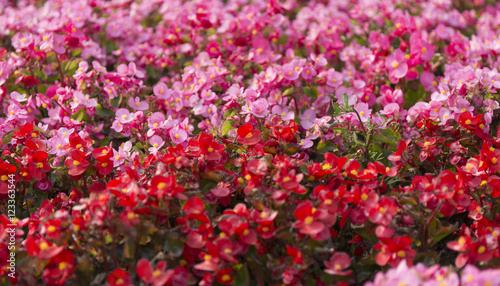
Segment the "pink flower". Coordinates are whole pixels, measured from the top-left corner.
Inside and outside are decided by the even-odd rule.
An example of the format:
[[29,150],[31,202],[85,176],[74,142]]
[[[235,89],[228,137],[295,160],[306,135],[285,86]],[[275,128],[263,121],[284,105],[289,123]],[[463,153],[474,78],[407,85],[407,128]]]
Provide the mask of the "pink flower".
[[153,88],[153,92],[158,98],[166,100],[170,98],[171,96],[171,92],[168,88],[166,84],[164,82],[160,82]]
[[452,110],[457,113],[461,113],[469,111],[469,112],[473,112],[474,111],[474,107],[469,104],[471,103],[467,100],[461,97],[459,97],[456,101],[455,106],[451,107],[451,111]]
[[274,105],[272,109],[272,114],[276,114],[280,116],[281,116],[282,120],[286,121],[288,120],[292,120],[296,117],[295,116],[293,111],[289,111],[289,108],[287,107],[282,107],[278,105]]
[[303,139],[300,141],[301,149],[307,149],[313,146],[313,141],[309,139],[305,138],[307,139]]
[[302,78],[307,81],[311,81],[317,74],[317,72],[312,66],[308,65],[304,67],[301,76],[302,74]]
[[314,122],[316,118],[316,111],[315,111],[311,109],[307,109],[304,113],[299,115],[299,117],[301,120],[301,126],[306,129],[308,129],[314,125]]
[[116,120],[123,124],[128,123],[133,121],[133,114],[128,111],[128,110],[124,108],[121,108],[116,111]]
[[284,74],[284,78],[288,80],[293,81],[298,79],[300,74],[302,71],[302,66],[298,60],[294,59],[289,63],[282,66],[283,74]]
[[159,150],[164,144],[164,143],[163,139],[159,136],[158,135],[154,135],[154,136],[150,138],[149,142],[152,147],[150,149],[149,147],[149,152],[153,154],[156,154]]
[[145,111],[146,110],[149,108],[149,104],[145,101],[140,101],[140,99],[138,96],[134,98],[130,97],[128,101],[129,106],[135,110]]
[[0,62],[0,86],[2,86],[5,82],[9,76],[11,71],[11,69],[10,65],[6,62]]
[[349,255],[343,252],[338,252],[333,255],[332,256],[329,261],[325,261],[324,263],[326,267],[325,272],[332,275],[339,275],[343,276],[345,275],[349,275],[353,272],[351,270],[345,271],[343,271],[351,265],[351,260]]
[[117,71],[118,75],[123,76],[127,76],[129,72],[129,69],[127,65],[125,64],[121,64],[117,67]]
[[11,99],[19,103],[23,102],[27,100],[26,95],[27,94],[22,94],[22,95],[17,92],[18,91],[13,91],[10,95]]
[[132,63],[129,63],[128,68],[129,73],[131,73],[131,76],[134,76],[138,78],[144,78],[145,76],[144,72],[140,70],[137,68],[135,63],[134,62],[130,62]]
[[343,81],[343,75],[339,72],[336,71],[332,69],[330,69],[327,74],[326,84],[329,86],[334,87],[338,87],[342,85]]
[[323,67],[327,65],[327,61],[325,57],[322,55],[320,55],[316,56],[315,54],[311,54],[310,57],[311,60],[314,64],[316,68],[318,68]]
[[367,122],[372,110],[370,108],[369,110],[368,104],[367,104],[363,102],[358,102],[355,108],[355,109],[358,113],[360,116],[362,122]]
[[257,117],[262,118],[264,118],[269,112],[268,107],[268,103],[266,99],[262,98],[261,98],[251,103],[250,109],[252,114]]
[[441,107],[439,111],[439,118],[441,122],[439,125],[445,125],[448,120],[453,119],[452,113],[451,113],[449,109],[442,107]]
[[184,142],[187,138],[188,137],[187,132],[177,126],[173,128],[169,132],[171,140],[176,144],[179,144]]
[[391,55],[386,58],[386,67],[388,71],[390,77],[393,77],[397,79],[401,78],[405,76],[408,70],[408,66],[406,62],[405,61],[405,56],[403,52],[399,49],[396,49]]

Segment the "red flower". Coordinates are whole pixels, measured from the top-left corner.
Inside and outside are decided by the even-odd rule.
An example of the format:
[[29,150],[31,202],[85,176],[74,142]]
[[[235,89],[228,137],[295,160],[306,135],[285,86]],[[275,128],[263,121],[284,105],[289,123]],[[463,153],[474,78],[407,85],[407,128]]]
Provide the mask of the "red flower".
[[217,281],[221,284],[226,285],[230,285],[233,283],[234,279],[234,278],[231,274],[233,270],[232,268],[227,268],[220,271],[219,272],[216,277]]
[[219,160],[222,156],[221,155],[224,150],[224,146],[223,144],[219,144],[213,140],[213,136],[208,134],[203,133],[199,136],[198,143],[199,141],[199,146],[206,160],[211,161]]
[[128,273],[124,270],[120,268],[113,271],[112,271],[108,277],[107,281],[109,286],[127,286],[132,285],[131,279]]
[[300,194],[303,194],[307,192],[307,191],[304,187],[300,185],[301,180],[302,181],[304,174],[300,173],[296,175],[296,173],[295,169],[280,168],[278,172],[277,171],[273,178],[275,182],[279,184],[280,187],[286,190],[290,191],[294,191]]
[[47,238],[57,240],[61,238],[61,233],[62,235],[61,228],[61,221],[56,219],[48,219],[43,225],[41,230],[41,234],[45,235]]
[[158,175],[151,179],[150,190],[150,195],[154,195],[160,197],[176,197],[180,199],[187,199],[182,193],[184,192],[184,187],[176,183],[175,175],[165,176]]
[[109,147],[101,147],[103,148],[98,148],[93,150],[92,153],[93,157],[98,161],[101,162],[105,162],[109,161],[113,154],[113,150]]
[[9,187],[10,183],[9,180],[10,178],[12,182],[12,175],[16,174],[17,169],[16,167],[8,163],[2,162],[0,164],[0,199],[6,198],[10,189]]
[[36,151],[32,154],[30,148],[24,148],[23,150],[23,154],[28,157],[28,163],[29,161],[28,168],[29,172],[33,179],[40,181],[43,177],[42,174],[42,170],[43,172],[47,172],[51,169],[49,164],[48,163],[48,153],[44,151]]
[[458,124],[463,128],[471,130],[476,129],[480,122],[482,118],[482,114],[480,114],[476,116],[472,116],[471,112],[467,111],[462,113],[461,113],[458,119]]
[[260,136],[261,132],[255,128],[255,131],[253,127],[250,123],[246,123],[238,128],[237,133],[238,135],[237,140],[240,144],[247,145],[254,145],[258,143],[261,139]]
[[287,245],[286,247],[286,251],[288,256],[292,257],[293,263],[299,265],[303,265],[304,261],[304,257],[301,251],[297,248]]
[[157,269],[153,271],[153,267],[147,259],[143,258],[138,261],[136,268],[137,275],[145,282],[152,285],[157,286],[162,286],[166,284],[171,278],[175,270],[169,270],[165,272],[167,265],[165,261],[160,261],[157,265]]
[[343,271],[351,265],[351,259],[349,255],[343,252],[338,252],[333,255],[332,256],[329,261],[325,261],[324,263],[326,267],[325,272],[332,275],[340,275],[342,276],[349,275],[353,272],[351,270],[345,271]]
[[392,267],[397,267],[402,260],[406,260],[407,265],[413,265],[413,259],[416,252],[410,248],[412,241],[410,237],[404,236],[401,236],[393,238],[379,238],[382,244],[378,244],[374,245],[374,249],[381,251],[375,256],[375,261],[378,265],[383,266],[388,263]]
[[318,234],[327,228],[326,227],[325,224],[319,220],[322,212],[314,208],[312,202],[308,201],[304,201],[297,206],[294,212],[294,215],[297,221],[293,223],[292,227],[299,228],[300,233],[312,235]]
[[89,164],[89,162],[85,160],[86,154],[83,152],[77,149],[76,149],[72,151],[70,156],[65,160],[65,166],[69,168],[68,174],[72,176],[78,176],[82,174],[86,171],[86,169]]
[[42,276],[43,282],[47,285],[65,285],[67,279],[72,273],[76,267],[74,255],[70,250],[64,249],[56,256],[51,259],[43,271]]
[[401,161],[402,155],[407,146],[406,142],[403,140],[401,140],[398,144],[397,151],[393,153],[388,156],[388,160],[395,162]]
[[353,179],[357,179],[358,177],[358,172],[360,168],[360,163],[355,160],[349,160],[345,165],[345,167],[343,175],[346,176],[347,176]]
[[69,139],[69,146],[73,148],[79,149],[83,147],[84,142],[82,138],[80,137],[78,133],[73,132],[73,133],[70,134]]
[[375,223],[385,225],[389,224],[393,217],[398,211],[397,205],[391,198],[383,196],[377,203],[372,205],[368,207],[368,212],[370,220]]
[[36,238],[30,235],[24,242],[24,246],[29,255],[36,256],[40,259],[44,260],[45,259],[50,259],[55,256],[59,254],[65,248],[62,246],[55,246],[49,241],[44,238],[40,237],[41,238]]

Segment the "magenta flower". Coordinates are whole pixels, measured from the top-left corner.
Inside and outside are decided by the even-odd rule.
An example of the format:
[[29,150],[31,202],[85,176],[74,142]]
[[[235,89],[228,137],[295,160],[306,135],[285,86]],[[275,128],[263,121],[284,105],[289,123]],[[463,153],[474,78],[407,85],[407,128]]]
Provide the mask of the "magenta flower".
[[327,65],[327,61],[325,57],[322,55],[320,55],[316,56],[315,54],[311,54],[310,57],[311,60],[314,64],[316,68],[319,68]]
[[159,136],[158,135],[154,135],[154,136],[150,138],[149,142],[152,147],[149,148],[149,152],[153,154],[156,154],[159,150],[164,144],[164,143],[163,139]]
[[304,67],[302,72],[301,75],[303,79],[307,81],[311,81],[317,74],[317,72],[312,66],[308,65]]
[[297,60],[293,60],[293,61],[289,63],[282,66],[283,74],[285,79],[292,81],[293,81],[298,79],[301,72],[302,72],[302,68],[303,67],[299,66],[299,61]]
[[136,110],[143,111],[148,110],[149,106],[149,104],[145,101],[140,101],[140,99],[138,96],[134,98],[130,97],[128,101],[129,106],[133,109]]
[[396,49],[391,55],[386,58],[386,67],[388,71],[390,77],[392,77],[398,79],[404,77],[408,71],[408,66],[405,60],[405,56],[403,52],[399,49]]
[[171,139],[175,144],[179,144],[184,142],[187,138],[188,137],[187,132],[177,126],[173,128],[172,128],[169,133]]

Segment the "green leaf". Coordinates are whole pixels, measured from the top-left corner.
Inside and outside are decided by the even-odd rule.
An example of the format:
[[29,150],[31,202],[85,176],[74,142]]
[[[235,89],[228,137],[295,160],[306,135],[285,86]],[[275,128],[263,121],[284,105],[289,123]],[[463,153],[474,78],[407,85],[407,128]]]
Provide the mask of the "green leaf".
[[127,237],[127,238],[124,245],[124,249],[123,253],[126,258],[130,258],[130,259],[134,258],[136,249],[135,244],[135,243],[132,237]]
[[293,94],[294,92],[294,87],[292,87],[287,89],[283,92],[283,96],[287,96]]
[[113,108],[117,108],[118,106],[118,105],[120,98],[118,97],[116,97],[112,99],[111,98],[110,103]]
[[379,129],[380,133],[386,137],[387,138],[394,141],[395,144],[397,145],[397,144],[400,140],[400,135],[390,128],[388,127],[385,129]]
[[237,110],[233,108],[228,109],[226,112],[225,112],[223,117],[226,118],[232,117],[237,114]]
[[136,144],[135,147],[135,148],[139,150],[143,150],[145,148],[143,146],[140,142]]
[[458,227],[458,223],[455,223],[455,224],[445,227],[440,227],[432,236],[432,244],[434,245],[451,234],[455,232]]
[[224,122],[221,128],[221,132],[222,136],[223,136],[227,135],[236,121],[234,120],[228,120]]
[[346,93],[345,92],[342,96],[342,102],[345,108],[349,106],[348,101],[348,97]]
[[241,286],[245,286],[250,285],[249,273],[246,265],[236,264],[238,265],[235,265],[233,273],[232,272],[234,279],[232,285]]
[[410,88],[408,88],[405,95],[404,94],[404,99],[403,108],[406,109],[410,108],[418,102],[426,99],[426,93],[425,89],[423,85],[419,85],[418,89]]
[[83,120],[86,114],[85,108],[81,108],[81,109],[71,116],[71,118],[80,122]]
[[103,108],[99,103],[96,107],[95,114],[101,117],[110,117],[114,115],[114,112],[112,110],[105,108]]
[[7,133],[6,133],[2,139],[2,143],[5,144],[10,143],[12,139],[13,135],[13,132],[15,131],[11,131]]

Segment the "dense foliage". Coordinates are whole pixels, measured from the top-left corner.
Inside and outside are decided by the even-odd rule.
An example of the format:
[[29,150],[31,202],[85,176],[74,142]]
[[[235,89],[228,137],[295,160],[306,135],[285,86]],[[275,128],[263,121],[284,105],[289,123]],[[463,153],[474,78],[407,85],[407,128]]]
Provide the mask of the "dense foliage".
[[[500,285],[500,122],[498,95],[500,88],[500,5],[479,0],[371,1],[230,0],[178,1],[141,0],[15,1],[0,0],[0,211],[0,285],[283,285]],[[15,249],[15,277],[7,261]],[[15,218],[9,219],[9,209],[15,209]],[[14,222],[15,235],[8,231]]]

